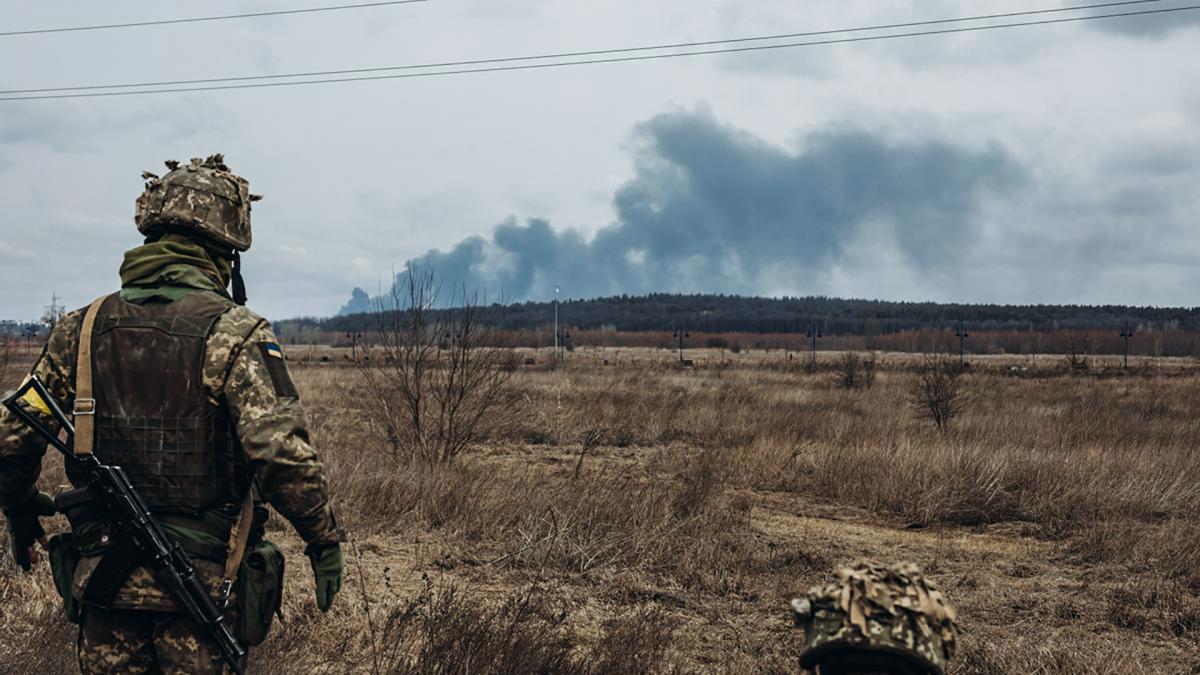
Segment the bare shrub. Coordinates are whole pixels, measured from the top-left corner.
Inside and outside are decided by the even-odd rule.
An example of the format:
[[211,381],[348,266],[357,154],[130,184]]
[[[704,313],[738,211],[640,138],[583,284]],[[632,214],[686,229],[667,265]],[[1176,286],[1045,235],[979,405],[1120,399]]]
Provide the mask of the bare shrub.
[[873,352],[869,357],[865,358],[854,352],[843,352],[838,360],[834,372],[833,380],[836,385],[851,390],[873,387],[876,374],[876,360]]
[[436,591],[427,579],[423,588],[416,597],[392,610],[387,617],[381,630],[381,643],[387,647],[381,657],[383,671],[390,673],[587,673],[583,660],[572,654],[574,640],[562,625],[567,616],[566,609],[554,609],[540,596],[513,596],[495,607],[465,596],[454,587]]
[[666,660],[667,651],[671,644],[679,622],[657,606],[644,606],[625,615],[608,620],[604,625],[604,635],[594,648],[590,661],[590,673],[623,673],[660,672]]
[[491,437],[511,421],[511,411],[515,404],[508,385],[514,370],[512,350],[489,313],[480,303],[477,296],[464,289],[450,298],[458,307],[439,310],[441,294],[432,271],[409,270],[402,284],[393,285],[389,305],[380,302],[376,312],[378,344],[371,349],[372,359],[364,358],[356,362],[365,389],[365,406],[372,421],[380,427],[392,452],[430,463],[448,463],[464,450]]
[[711,450],[707,450],[699,454],[695,461],[688,463],[678,476],[683,488],[676,497],[674,507],[677,518],[685,518],[698,514],[711,503],[713,496],[723,489],[717,453]]
[[607,434],[607,430],[603,426],[595,425],[589,425],[582,431],[580,439],[580,451],[575,468],[574,476],[577,480],[581,474],[585,457],[596,450],[601,444]]
[[1090,351],[1091,343],[1091,337],[1086,333],[1078,335],[1068,331],[1065,336],[1066,343],[1064,349],[1068,369],[1074,371],[1083,371],[1089,369],[1089,363],[1086,355]]
[[961,378],[963,371],[954,361],[944,356],[934,356],[925,358],[917,368],[910,386],[910,401],[916,410],[918,417],[930,420],[941,431],[946,432],[954,419],[968,408],[969,399]]
[[871,352],[862,362],[863,376],[863,386],[868,389],[873,388],[876,379],[877,371],[877,359],[875,353]]

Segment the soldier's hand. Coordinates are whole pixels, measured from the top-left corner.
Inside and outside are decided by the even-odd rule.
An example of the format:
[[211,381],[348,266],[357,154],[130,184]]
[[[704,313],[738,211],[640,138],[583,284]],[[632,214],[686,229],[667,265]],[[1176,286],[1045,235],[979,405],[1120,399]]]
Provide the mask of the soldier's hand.
[[53,515],[57,512],[51,496],[43,492],[37,492],[20,507],[3,510],[7,520],[10,543],[10,550],[14,559],[23,570],[30,571],[36,558],[35,542],[45,542],[45,532],[40,522],[41,517]]
[[344,560],[340,545],[336,542],[327,544],[309,544],[304,551],[309,558],[314,572],[316,599],[318,608],[323,612],[328,610],[341,587],[343,578]]

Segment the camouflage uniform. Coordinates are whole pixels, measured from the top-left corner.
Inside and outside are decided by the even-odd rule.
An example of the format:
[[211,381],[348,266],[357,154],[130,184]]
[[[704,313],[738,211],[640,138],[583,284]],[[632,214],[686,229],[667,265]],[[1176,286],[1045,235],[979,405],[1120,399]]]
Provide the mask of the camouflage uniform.
[[[229,416],[247,470],[257,484],[260,496],[286,518],[310,547],[334,545],[345,538],[334,519],[322,466],[309,440],[305,415],[270,325],[262,318],[228,299],[225,274],[213,274],[208,264],[204,275],[195,274],[184,258],[165,256],[169,265],[158,265],[152,286],[126,283],[124,266],[121,299],[109,302],[162,303],[168,307],[193,293],[213,293],[227,305],[205,338],[202,374],[204,395]],[[220,672],[220,658],[215,649],[198,638],[172,597],[158,585],[146,567],[138,567],[105,608],[89,605],[84,608],[79,641],[80,668],[85,672]],[[30,430],[0,408],[0,506],[10,509],[28,501],[34,493],[46,445]],[[33,369],[59,403],[74,401],[77,351],[84,310],[77,310],[58,321]],[[164,519],[164,526],[175,539],[225,550],[229,540],[212,532],[230,532],[241,504],[232,500],[196,515],[205,528]],[[215,596],[223,575],[224,560],[193,557],[194,565]],[[78,599],[102,556],[83,556],[75,572],[73,590]],[[147,245],[126,254],[126,266],[139,259]],[[179,239],[176,248],[189,246],[188,239]],[[123,362],[121,368],[137,368]]]
[[885,566],[867,561],[837,569],[833,583],[810,589],[805,597],[791,601],[794,619],[806,632],[805,646],[800,658],[801,665],[823,675],[865,673],[912,673],[916,675],[944,675],[947,661],[953,656],[957,634],[955,612],[932,582],[912,562]]
[[85,673],[108,673],[135,674],[156,672],[171,673],[195,673],[220,672],[223,666],[222,655],[207,641],[198,640],[194,628],[182,613],[140,610],[117,610],[89,607],[86,621],[81,626],[78,647],[80,670]]

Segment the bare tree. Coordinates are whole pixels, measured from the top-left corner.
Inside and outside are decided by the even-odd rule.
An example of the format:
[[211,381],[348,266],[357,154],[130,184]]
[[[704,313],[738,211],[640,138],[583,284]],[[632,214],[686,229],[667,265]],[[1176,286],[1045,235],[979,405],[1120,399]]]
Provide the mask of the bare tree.
[[9,371],[15,360],[16,350],[16,341],[12,336],[5,334],[0,334],[0,391],[3,390]]
[[954,359],[939,355],[926,357],[916,371],[910,386],[910,398],[919,418],[931,420],[940,431],[947,431],[952,421],[968,407],[969,399],[961,377],[964,371]]
[[466,449],[488,439],[509,422],[515,401],[510,389],[512,349],[496,323],[496,312],[481,305],[478,296],[464,289],[450,297],[450,307],[442,308],[440,288],[432,271],[409,269],[402,282],[394,285],[389,297],[378,303],[376,344],[356,363],[365,385],[365,404],[372,422],[379,425],[392,451],[431,464],[448,463]]

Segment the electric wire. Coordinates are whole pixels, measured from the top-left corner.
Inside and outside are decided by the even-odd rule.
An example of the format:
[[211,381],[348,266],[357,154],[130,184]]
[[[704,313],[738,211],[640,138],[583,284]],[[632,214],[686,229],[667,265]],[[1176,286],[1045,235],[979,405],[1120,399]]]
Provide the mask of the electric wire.
[[0,32],[1,37],[114,29],[227,20],[298,14],[356,9],[395,5],[429,2],[431,0],[392,0],[368,3],[268,11],[203,17],[143,21],[109,24],[10,31]]
[[255,82],[239,84],[221,84],[213,86],[179,87],[122,91],[88,91],[76,93],[0,97],[0,102],[9,101],[104,97],[281,87],[363,81],[419,78],[554,68],[587,65],[630,62],[720,54],[751,52],[802,47],[869,42],[903,38],[965,33],[1021,27],[1038,26],[1199,10],[1200,4],[1162,9],[1148,10],[986,25],[813,41],[736,47],[657,54],[646,54],[574,61],[560,61],[548,63],[525,63],[513,65],[411,73],[402,73],[280,82]]
[[118,84],[86,85],[0,90],[0,95],[99,90],[193,85],[226,82],[236,82],[359,74],[382,72],[482,65],[553,59],[598,56],[622,53],[630,53],[776,40],[846,33],[853,33],[998,19],[1112,7],[1163,2],[1165,0],[1123,0],[1123,1],[1024,11],[858,27],[691,42],[687,42],[631,47],[491,58],[376,67],[313,71],[266,75],[220,77],[156,81]]

